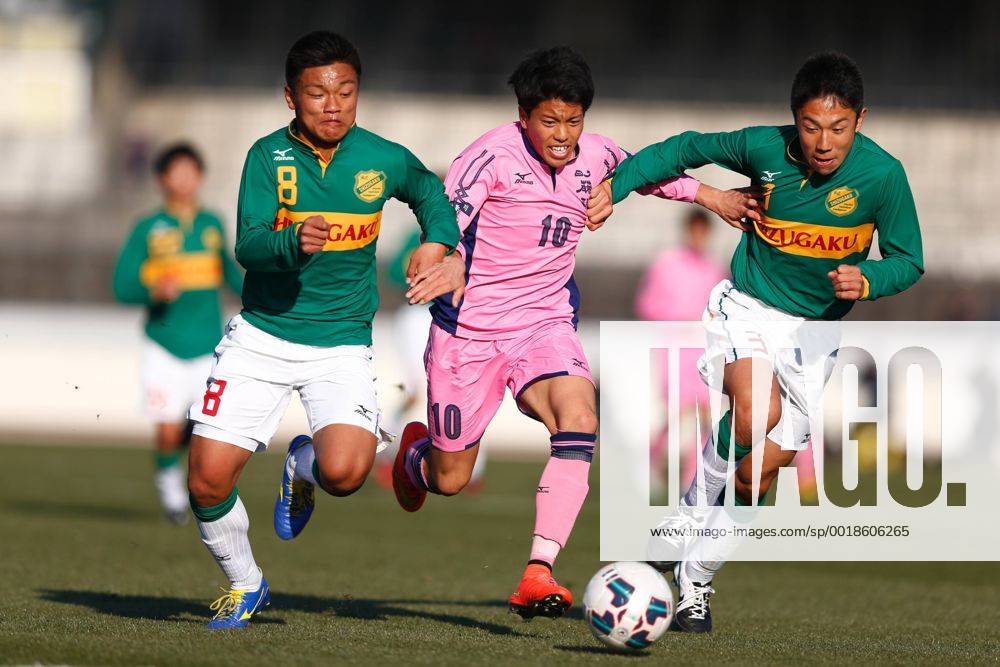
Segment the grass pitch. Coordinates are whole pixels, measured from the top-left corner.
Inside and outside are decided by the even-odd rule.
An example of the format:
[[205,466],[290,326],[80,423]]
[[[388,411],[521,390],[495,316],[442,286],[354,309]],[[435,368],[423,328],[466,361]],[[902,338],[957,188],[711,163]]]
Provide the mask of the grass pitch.
[[[490,462],[485,492],[473,497],[430,498],[422,512],[407,516],[373,481],[351,498],[318,497],[316,514],[306,531],[292,543],[280,542],[271,529],[271,513],[282,457],[262,455],[250,463],[239,486],[251,519],[251,542],[272,588],[272,606],[242,632],[209,633],[203,626],[224,578],[199,541],[195,526],[172,527],[159,518],[151,481],[151,456],[142,450],[73,447],[3,446],[0,450],[0,664],[40,663],[122,665],[298,665],[335,663],[538,664],[684,661],[711,663],[941,663],[996,662],[1000,651],[1000,567],[996,564],[928,564],[731,563],[717,578],[713,609],[717,631],[708,637],[669,633],[643,655],[621,656],[609,653],[592,638],[576,605],[567,619],[525,622],[507,612],[506,605],[526,557],[540,463]],[[587,579],[599,568],[596,493],[585,507],[572,542],[559,561],[556,575],[580,597]]]

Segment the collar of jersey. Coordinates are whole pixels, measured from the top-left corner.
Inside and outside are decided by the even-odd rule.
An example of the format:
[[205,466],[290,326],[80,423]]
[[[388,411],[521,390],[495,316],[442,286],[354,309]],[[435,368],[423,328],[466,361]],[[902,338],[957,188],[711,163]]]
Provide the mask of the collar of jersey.
[[[553,172],[557,170],[544,161],[543,157],[535,150],[523,128],[522,128],[518,122],[517,126],[526,150],[530,156],[540,163],[542,167],[547,169]],[[578,142],[575,148],[575,153],[573,159],[567,162],[565,166],[572,164],[578,159],[580,152],[580,146]]]
[[178,216],[167,208],[166,205],[162,205],[158,211],[158,215],[173,222],[184,231],[189,232],[193,228],[196,221],[201,215],[202,212],[200,207],[196,208],[193,216],[189,221],[183,220]]
[[290,122],[287,128],[286,133],[295,147],[307,152],[316,158],[324,172],[332,161],[335,154],[342,148],[349,144],[356,132],[357,125],[354,123],[334,150],[329,162],[324,161],[319,151],[306,139],[297,133],[296,122],[294,118]]

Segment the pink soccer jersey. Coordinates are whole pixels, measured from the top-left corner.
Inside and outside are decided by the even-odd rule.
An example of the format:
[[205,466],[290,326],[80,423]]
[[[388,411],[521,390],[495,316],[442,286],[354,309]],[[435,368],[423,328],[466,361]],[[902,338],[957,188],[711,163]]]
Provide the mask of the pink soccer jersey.
[[[533,148],[517,122],[498,127],[476,140],[453,162],[445,180],[446,191],[456,209],[462,237],[458,249],[466,264],[466,291],[458,308],[452,307],[450,293],[436,300],[431,309],[436,324],[446,331],[463,338],[494,340],[519,336],[549,323],[564,321],[576,325],[580,296],[573,278],[576,248],[586,221],[586,206],[591,188],[608,177],[627,154],[606,136],[585,133],[580,136],[576,157],[559,170],[549,167]],[[679,201],[693,202],[700,182],[684,175],[641,192]]]

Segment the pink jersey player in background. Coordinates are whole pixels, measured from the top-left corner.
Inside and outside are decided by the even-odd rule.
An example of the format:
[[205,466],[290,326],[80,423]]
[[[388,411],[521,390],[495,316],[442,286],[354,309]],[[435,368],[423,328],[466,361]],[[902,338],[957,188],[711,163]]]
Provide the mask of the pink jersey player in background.
[[[651,321],[700,321],[708,297],[713,287],[729,274],[725,266],[711,257],[708,252],[712,224],[708,214],[700,209],[693,209],[686,218],[683,241],[679,246],[660,252],[641,279],[636,298],[635,311],[638,318]],[[680,415],[682,422],[693,420],[700,416],[702,433],[711,426],[707,389],[697,369],[697,362],[703,350],[681,350],[678,377]],[[654,435],[650,454],[653,490],[663,490],[666,475],[667,428],[665,426]],[[685,488],[690,482],[699,448],[697,440],[681,441],[681,487]],[[654,362],[661,378],[662,406],[665,412],[669,395],[668,382],[667,353],[663,351],[655,354]],[[694,429],[684,425],[681,432],[694,434]]]
[[[594,380],[576,332],[580,295],[573,277],[576,247],[587,224],[586,208],[591,188],[608,177],[627,154],[609,138],[583,132],[584,116],[593,98],[593,84],[587,63],[568,47],[559,47],[536,52],[519,65],[510,80],[518,100],[519,120],[494,129],[481,136],[454,161],[445,180],[446,191],[456,209],[462,238],[455,255],[411,281],[410,303],[422,303],[442,282],[458,289],[438,299],[432,306],[433,322],[424,359],[428,378],[428,425],[412,422],[404,431],[393,472],[394,491],[403,509],[419,510],[429,492],[445,496],[459,493],[469,480],[485,430],[509,389],[523,413],[542,422],[550,433],[550,455],[537,489],[535,526],[528,565],[516,592],[510,598],[510,609],[524,617],[559,616],[572,604],[572,594],[552,578],[552,565],[567,540],[588,491],[588,476],[598,429]],[[749,197],[737,192],[722,192],[683,176],[657,185],[645,193],[682,201],[697,201],[731,219],[746,216]]]

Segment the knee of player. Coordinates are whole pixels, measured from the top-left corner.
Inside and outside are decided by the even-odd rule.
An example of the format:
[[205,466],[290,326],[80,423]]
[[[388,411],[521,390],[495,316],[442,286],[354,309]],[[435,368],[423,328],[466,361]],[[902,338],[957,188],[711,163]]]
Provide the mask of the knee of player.
[[435,489],[440,495],[447,496],[454,496],[461,492],[469,482],[471,471],[468,475],[462,469],[436,474],[434,480]]
[[598,419],[596,413],[589,408],[572,412],[568,414],[557,416],[556,425],[559,432],[573,432],[589,434],[593,434],[597,432],[598,426]]
[[219,504],[226,500],[232,491],[232,484],[219,479],[215,479],[196,470],[192,470],[188,477],[188,490],[193,503],[200,507],[208,507]]
[[[733,415],[732,429],[736,444],[745,447],[754,446],[754,425],[755,417],[749,401],[744,403],[737,402]],[[767,421],[760,436],[763,437],[776,426],[781,416],[781,404],[772,402],[769,406]]]
[[[738,493],[743,492],[742,495],[751,493],[753,481],[752,474],[752,466],[746,467],[737,467],[736,476],[736,489]],[[777,476],[778,472],[778,467],[770,468],[762,466],[759,484],[759,495],[762,497],[767,493],[771,485]]]
[[317,481],[326,492],[332,495],[341,497],[353,494],[362,487],[367,477],[369,470],[367,466],[338,461],[316,461],[320,477]]

